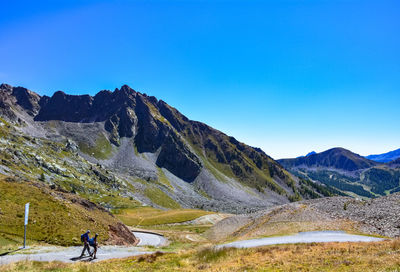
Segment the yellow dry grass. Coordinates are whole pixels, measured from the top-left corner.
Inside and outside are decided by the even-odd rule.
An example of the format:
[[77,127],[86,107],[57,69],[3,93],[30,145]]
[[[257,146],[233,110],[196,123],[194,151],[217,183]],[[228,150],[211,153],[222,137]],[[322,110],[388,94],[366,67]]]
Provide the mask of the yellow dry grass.
[[150,256],[129,258],[118,260],[112,260],[96,263],[61,264],[57,263],[23,262],[0,267],[0,271],[94,271],[98,272],[107,271],[231,271],[353,271],[400,271],[400,240],[371,243],[338,243],[285,245],[269,246],[252,249],[227,249],[216,251],[209,248],[201,248],[184,251],[176,254],[172,253],[166,254],[154,254]]
[[127,209],[119,210],[116,215],[121,221],[127,225],[134,227],[139,226],[144,226],[159,225],[175,223],[180,223],[192,220],[204,215],[211,214],[213,213],[201,210],[189,209],[174,209],[166,211],[149,207],[139,207],[141,208]]

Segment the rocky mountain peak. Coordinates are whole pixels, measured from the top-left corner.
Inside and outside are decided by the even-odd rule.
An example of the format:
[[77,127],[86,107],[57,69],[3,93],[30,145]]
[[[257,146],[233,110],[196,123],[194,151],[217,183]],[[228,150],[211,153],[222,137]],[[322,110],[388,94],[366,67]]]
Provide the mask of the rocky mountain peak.
[[127,85],[123,85],[120,89],[115,89],[114,93],[115,95],[120,97],[124,99],[134,99],[135,96],[136,98],[137,93],[136,91]]
[[0,106],[5,114],[12,120],[16,119],[16,115],[12,108],[15,107],[20,107],[27,113],[32,116],[36,115],[40,108],[39,101],[41,97],[37,94],[25,88],[21,87],[14,87],[10,85],[4,83],[0,85]]
[[40,107],[39,104],[40,96],[37,94],[25,88],[21,87],[14,87],[12,93],[12,95],[16,97],[17,101],[18,104],[22,107],[31,115],[36,115]]
[[56,91],[53,95],[46,103],[41,103],[42,105],[39,112],[35,117],[36,122],[37,121],[60,120],[70,122],[78,122],[85,121],[88,117],[93,101],[93,97],[86,95],[68,95],[61,91]]
[[127,93],[136,93],[136,91],[129,86],[125,84],[122,86],[121,85],[120,91]]
[[[122,156],[152,157],[141,163],[145,165],[152,164],[160,169],[165,169],[178,178],[189,183],[197,182],[199,177],[208,184],[211,180],[241,182],[252,188],[257,188],[258,192],[272,191],[279,201],[285,200],[288,194],[294,194],[294,184],[292,178],[281,166],[259,149],[248,146],[203,123],[190,120],[173,107],[153,96],[138,92],[126,85],[112,92],[108,90],[102,90],[93,96],[87,95],[71,95],[59,91],[50,96],[36,97],[36,110],[38,114],[34,114],[34,121],[46,122],[52,120],[63,121],[67,123],[55,123],[61,136],[69,138],[87,149],[103,146],[115,151],[126,147],[127,140],[134,145],[135,151],[144,155],[126,154]],[[22,102],[30,93],[16,88],[15,94]],[[135,170],[136,165],[124,166]],[[11,89],[8,85],[2,89]],[[154,174],[145,178],[153,178]],[[7,91],[9,96],[16,98]],[[33,108],[25,106],[26,110]],[[89,155],[96,154],[91,151]],[[120,161],[123,165],[127,163]]]
[[0,90],[4,90],[2,91],[7,90],[12,91],[12,87],[13,88],[11,85],[4,83],[3,82],[0,86]]

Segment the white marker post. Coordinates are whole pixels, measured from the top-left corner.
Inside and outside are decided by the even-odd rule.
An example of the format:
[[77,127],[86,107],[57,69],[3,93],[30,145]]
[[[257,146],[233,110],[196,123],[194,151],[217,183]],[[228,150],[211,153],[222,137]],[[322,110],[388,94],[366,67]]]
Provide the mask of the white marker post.
[[29,203],[26,203],[25,206],[25,213],[24,228],[24,244],[23,248],[26,248],[26,233],[28,221],[29,211]]

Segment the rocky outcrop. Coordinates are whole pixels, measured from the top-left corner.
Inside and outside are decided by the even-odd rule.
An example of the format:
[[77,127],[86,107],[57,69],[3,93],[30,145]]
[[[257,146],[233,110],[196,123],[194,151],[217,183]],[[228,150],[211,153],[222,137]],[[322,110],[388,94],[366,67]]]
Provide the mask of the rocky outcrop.
[[139,152],[149,152],[154,153],[159,149],[166,137],[170,128],[165,124],[161,121],[157,119],[152,115],[151,110],[148,103],[151,103],[148,101],[146,101],[146,97],[142,96],[138,96],[137,100],[137,105],[135,111],[138,117],[138,121],[137,134],[135,140],[136,145]]
[[88,95],[82,95],[78,96],[74,95],[68,95],[61,91],[57,91],[49,100],[48,102],[43,105],[39,112],[37,116],[34,117],[35,121],[39,121],[60,120],[68,122],[80,122],[89,121],[91,116],[89,114],[92,104],[93,98]]
[[125,225],[121,223],[118,223],[114,225],[109,225],[109,238],[106,243],[108,244],[126,246],[135,246],[137,245],[139,241],[133,234]]
[[33,116],[37,114],[40,108],[39,102],[40,98],[40,96],[39,95],[22,87],[14,87],[12,90],[12,94],[16,99],[16,103],[19,105],[28,112],[28,114],[32,115]]
[[13,121],[17,121],[18,117],[17,118],[18,112],[23,111],[27,113],[32,116],[35,116],[38,112],[40,108],[39,102],[41,97],[37,94],[25,88],[21,87],[13,87],[7,84],[0,84],[0,113],[4,116]]
[[194,181],[200,172],[202,166],[197,156],[193,153],[190,150],[184,143],[180,137],[171,131],[162,145],[161,150],[156,162],[157,166],[166,168],[172,173],[186,181],[190,182]]

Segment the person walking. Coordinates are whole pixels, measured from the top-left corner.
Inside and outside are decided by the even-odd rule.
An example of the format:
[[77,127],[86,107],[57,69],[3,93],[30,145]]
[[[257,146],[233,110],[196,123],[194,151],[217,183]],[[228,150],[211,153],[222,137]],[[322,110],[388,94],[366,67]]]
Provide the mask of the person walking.
[[98,235],[97,232],[94,237],[90,239],[89,240],[89,244],[92,248],[93,246],[93,251],[91,255],[93,260],[97,258],[96,255],[98,247],[97,239]]
[[90,257],[92,255],[90,251],[89,242],[89,236],[90,230],[87,230],[87,232],[81,235],[81,240],[83,243],[84,247],[82,252],[79,258],[82,258],[84,255],[86,249]]

